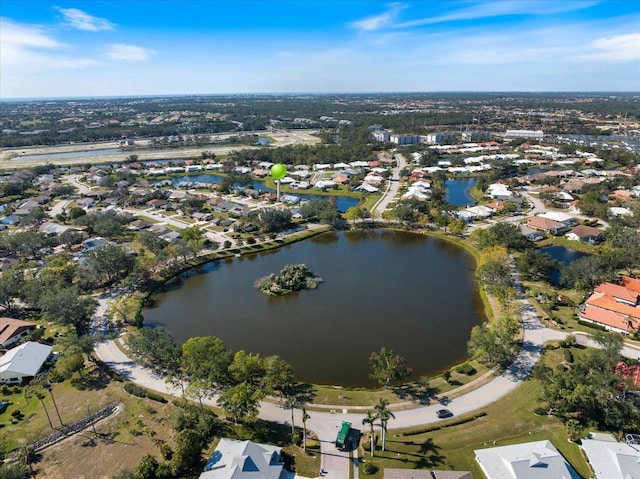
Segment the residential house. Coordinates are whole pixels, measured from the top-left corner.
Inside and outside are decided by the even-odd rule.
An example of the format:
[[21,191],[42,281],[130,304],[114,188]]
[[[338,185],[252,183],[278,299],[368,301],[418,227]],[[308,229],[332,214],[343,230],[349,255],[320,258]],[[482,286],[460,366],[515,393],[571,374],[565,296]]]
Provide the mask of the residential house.
[[537,230],[542,232],[556,235],[559,234],[567,228],[561,223],[557,221],[538,216],[527,217],[527,227],[531,229]]
[[249,441],[241,441],[222,438],[207,463],[204,471],[198,479],[284,479],[290,475],[284,468],[284,463],[282,455],[282,448],[275,446],[260,444]]
[[565,213],[552,211],[548,211],[540,214],[538,216],[556,221],[562,224],[566,228],[570,228],[574,226],[578,225],[578,219],[572,216]]
[[487,479],[580,479],[579,475],[553,445],[547,440],[475,450],[476,459]]
[[618,442],[611,435],[610,439],[604,440],[590,439],[582,439],[581,446],[595,474],[595,479],[640,479],[640,449],[636,446]]
[[611,331],[619,332],[625,334],[640,330],[640,280],[624,276],[618,284],[610,283],[603,283],[596,287],[594,291],[581,307],[579,313],[579,318],[584,321],[600,325]]
[[157,209],[163,209],[167,208],[169,203],[167,200],[163,199],[152,199],[146,203],[148,206]]
[[597,228],[584,225],[580,225],[573,228],[570,232],[565,235],[567,239],[574,241],[578,241],[590,244],[595,244],[600,243],[603,239],[603,232]]
[[34,323],[6,317],[0,317],[0,347],[5,348],[17,342],[28,334],[38,326]]
[[523,236],[528,240],[533,242],[541,240],[546,237],[545,233],[539,230],[531,228],[523,224],[520,224],[520,229]]
[[13,384],[22,384],[24,380],[35,376],[41,369],[51,354],[53,347],[35,342],[28,341],[12,349],[0,357],[0,383]]

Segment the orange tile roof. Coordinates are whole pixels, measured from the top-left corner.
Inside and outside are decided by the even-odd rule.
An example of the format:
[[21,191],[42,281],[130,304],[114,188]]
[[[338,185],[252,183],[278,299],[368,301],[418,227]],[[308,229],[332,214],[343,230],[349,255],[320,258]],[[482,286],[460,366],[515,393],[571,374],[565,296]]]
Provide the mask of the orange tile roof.
[[591,294],[591,297],[586,301],[586,305],[590,305],[601,309],[608,310],[623,316],[630,316],[637,321],[640,321],[640,307],[633,307],[618,302],[609,295],[605,293],[598,293]]
[[623,286],[611,283],[602,283],[595,288],[595,291],[599,293],[604,293],[609,296],[633,303],[633,304],[637,304],[640,293],[632,290]]
[[[619,330],[626,331],[630,329],[626,317],[609,310],[605,310],[588,304],[580,314],[580,318],[584,319],[615,328]],[[635,322],[632,321],[631,327],[636,329],[640,326],[640,322],[636,320]]]
[[636,291],[640,293],[640,280],[627,276],[623,276],[620,281],[619,284],[624,287],[631,290]]

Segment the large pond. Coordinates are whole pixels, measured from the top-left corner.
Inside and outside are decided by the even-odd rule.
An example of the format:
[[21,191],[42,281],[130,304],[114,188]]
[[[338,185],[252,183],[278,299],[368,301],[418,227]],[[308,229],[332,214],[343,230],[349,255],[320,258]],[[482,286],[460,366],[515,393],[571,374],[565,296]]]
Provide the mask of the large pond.
[[[276,251],[210,263],[201,268],[201,274],[188,274],[177,288],[154,295],[156,306],[144,311],[145,325],[164,324],[180,342],[193,336],[214,335],[223,339],[228,348],[236,351],[240,349],[264,355],[278,354],[293,365],[298,380],[321,384],[349,386],[372,386],[368,356],[384,346],[405,357],[414,370],[413,379],[436,373],[466,359],[466,345],[472,327],[484,321],[485,317],[473,277],[474,261],[468,253],[456,246],[441,240],[415,234],[381,230],[372,232],[331,232],[284,247]],[[305,263],[325,281],[316,290],[307,290],[284,297],[269,297],[253,289],[254,280],[270,273],[277,273],[285,264]]]
[[[223,177],[218,175],[208,174],[199,174],[197,175],[183,175],[171,177],[171,181],[175,186],[185,182],[210,183],[218,184],[222,183]],[[350,207],[357,206],[360,202],[360,198],[343,196],[334,196],[336,199],[336,206],[340,212],[346,212]],[[293,194],[293,196],[297,196],[303,201],[307,200],[322,199],[328,200],[331,196],[319,195],[314,195],[307,192],[310,190],[302,190]],[[274,189],[267,187],[265,181],[254,180],[252,184],[252,188],[265,192],[277,192]]]
[[470,189],[474,187],[477,181],[476,178],[471,177],[469,178],[459,178],[447,179],[445,183],[446,192],[445,201],[458,206],[473,206],[476,202],[469,194]]
[[[562,246],[548,246],[540,249],[540,252],[549,254],[551,258],[557,261],[560,267],[565,266],[582,257],[588,256],[588,254],[583,252],[578,251]],[[561,272],[559,269],[551,272],[550,275],[550,281],[552,285],[557,287],[561,286]]]

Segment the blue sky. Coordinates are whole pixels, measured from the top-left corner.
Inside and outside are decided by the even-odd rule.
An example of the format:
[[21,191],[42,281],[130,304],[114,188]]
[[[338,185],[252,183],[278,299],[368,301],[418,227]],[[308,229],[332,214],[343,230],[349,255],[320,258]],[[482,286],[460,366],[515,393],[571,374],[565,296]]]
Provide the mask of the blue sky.
[[360,0],[173,0],[82,1],[2,0],[0,6],[0,98],[75,97],[173,94],[482,91],[640,91],[640,2],[636,0],[430,0],[387,2]]

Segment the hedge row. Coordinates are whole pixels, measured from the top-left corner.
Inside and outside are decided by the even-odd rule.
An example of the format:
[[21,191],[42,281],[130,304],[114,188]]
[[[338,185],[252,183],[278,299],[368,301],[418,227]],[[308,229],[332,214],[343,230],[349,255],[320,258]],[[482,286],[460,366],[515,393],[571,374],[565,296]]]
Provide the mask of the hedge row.
[[487,412],[480,412],[480,413],[453,421],[417,429],[402,433],[401,436],[409,436],[418,435],[443,429],[447,427],[455,426],[463,424],[470,422],[487,415]]
[[152,391],[150,391],[140,387],[133,383],[128,382],[124,386],[124,390],[130,394],[142,398],[148,398],[155,401],[163,403],[167,403],[167,400],[162,396]]

